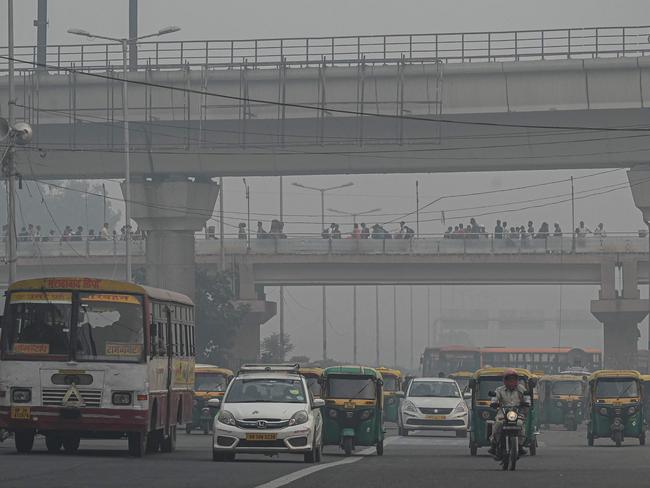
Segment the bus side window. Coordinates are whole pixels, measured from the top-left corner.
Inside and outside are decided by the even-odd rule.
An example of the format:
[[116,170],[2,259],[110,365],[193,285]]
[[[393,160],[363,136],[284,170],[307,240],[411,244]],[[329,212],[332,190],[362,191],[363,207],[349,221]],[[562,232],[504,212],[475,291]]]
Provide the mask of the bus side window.
[[158,327],[156,323],[152,320],[150,330],[150,357],[154,357],[154,356],[158,355]]
[[166,329],[164,322],[160,321],[158,324],[158,355],[164,357],[167,355]]

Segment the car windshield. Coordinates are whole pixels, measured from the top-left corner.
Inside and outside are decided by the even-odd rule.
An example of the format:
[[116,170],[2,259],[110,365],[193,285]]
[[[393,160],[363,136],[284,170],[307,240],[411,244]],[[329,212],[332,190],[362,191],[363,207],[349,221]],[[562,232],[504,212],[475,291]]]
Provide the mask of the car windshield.
[[398,378],[392,375],[384,375],[383,377],[384,389],[385,391],[394,392],[399,390]]
[[347,399],[375,399],[376,391],[375,381],[370,377],[349,376],[348,377],[341,375],[327,377],[327,396],[332,398]]
[[5,337],[4,351],[11,354],[23,356],[31,356],[35,355],[44,356],[69,356],[69,350],[71,314],[72,306],[72,294],[68,292],[50,292],[36,291],[34,292],[13,292],[10,297],[9,320],[3,333]]
[[416,381],[411,384],[407,397],[425,397],[460,398],[460,393],[457,384],[453,382],[431,381]]
[[559,382],[555,382],[552,387],[552,394],[557,395],[583,395],[583,384],[579,381],[561,381]]
[[458,378],[454,378],[458,385],[461,390],[464,391],[467,387],[469,384],[469,378],[465,377],[456,377]]
[[597,380],[595,395],[598,398],[622,398],[639,397],[637,381],[633,379],[617,378],[602,378]]
[[238,378],[233,381],[225,399],[225,403],[306,403],[306,397],[302,381],[297,379],[275,378],[258,378],[252,379]]
[[221,373],[197,372],[195,374],[195,391],[216,392],[225,392],[228,383],[226,374]]
[[142,298],[133,295],[82,293],[80,297],[80,303],[79,322],[77,327],[76,350],[75,355],[78,360],[110,361],[119,362],[138,362],[142,360],[144,348],[143,335],[144,328]]

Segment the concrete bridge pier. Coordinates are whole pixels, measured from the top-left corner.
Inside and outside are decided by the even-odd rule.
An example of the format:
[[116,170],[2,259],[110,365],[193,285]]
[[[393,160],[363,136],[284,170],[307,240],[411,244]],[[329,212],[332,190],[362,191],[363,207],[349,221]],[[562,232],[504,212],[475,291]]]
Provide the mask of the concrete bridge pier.
[[[638,262],[630,259],[619,264],[613,260],[606,260],[601,265],[601,289],[599,293],[599,299],[591,301],[591,313],[603,324],[604,340],[603,355],[604,367],[608,369],[637,369],[637,344],[640,336],[638,325],[648,313],[648,301],[640,299],[638,287]],[[616,268],[622,269],[623,279],[623,290],[617,290],[615,286]]]
[[[202,229],[207,219],[212,215],[219,191],[219,186],[208,179],[190,180],[186,178],[167,178],[162,180],[136,179],[131,182],[131,215],[141,229],[147,232],[145,266],[146,274],[146,283],[152,286],[168,289],[183,293],[195,300],[195,276],[196,270],[194,233]],[[124,183],[122,189],[124,194]]]

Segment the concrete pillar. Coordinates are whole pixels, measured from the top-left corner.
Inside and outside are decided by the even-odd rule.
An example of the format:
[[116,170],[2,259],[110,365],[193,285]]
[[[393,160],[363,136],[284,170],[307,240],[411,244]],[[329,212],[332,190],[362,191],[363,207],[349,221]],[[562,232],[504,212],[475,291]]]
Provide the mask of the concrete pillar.
[[194,233],[202,229],[207,219],[212,215],[219,191],[219,186],[209,180],[195,181],[178,178],[159,181],[135,180],[131,181],[131,215],[141,229],[147,232],[146,251],[146,281],[148,285],[182,292],[194,300],[195,292],[195,248]]
[[647,301],[638,299],[624,299],[620,298],[611,300],[592,300],[591,305],[591,313],[603,324],[604,342],[603,360],[605,369],[637,369],[637,346],[639,335],[638,325],[648,313]]
[[230,356],[228,360],[228,367],[235,370],[243,364],[258,361],[260,354],[260,335],[261,325],[265,323],[277,314],[277,304],[274,302],[268,302],[264,300],[238,300],[235,306],[242,305],[248,307],[248,312],[243,319],[242,323],[233,340],[233,346],[230,351]]

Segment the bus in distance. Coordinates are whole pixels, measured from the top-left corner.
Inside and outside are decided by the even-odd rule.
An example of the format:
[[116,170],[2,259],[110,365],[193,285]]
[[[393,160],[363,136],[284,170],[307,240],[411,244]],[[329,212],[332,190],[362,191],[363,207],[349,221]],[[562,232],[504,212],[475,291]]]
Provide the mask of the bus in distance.
[[177,425],[191,420],[195,354],[194,307],[190,299],[178,293],[124,282],[91,278],[65,278],[34,279],[14,282],[7,291],[0,343],[0,427],[13,432],[17,451],[25,453],[32,450],[35,434],[44,434],[48,452],[76,452],[82,438],[127,438],[129,453],[136,457],[159,450],[169,452],[174,451]]

